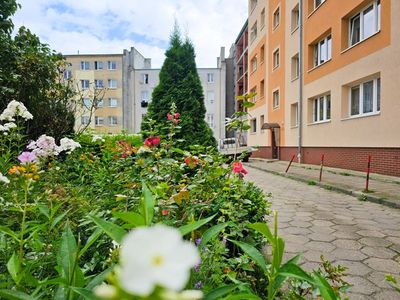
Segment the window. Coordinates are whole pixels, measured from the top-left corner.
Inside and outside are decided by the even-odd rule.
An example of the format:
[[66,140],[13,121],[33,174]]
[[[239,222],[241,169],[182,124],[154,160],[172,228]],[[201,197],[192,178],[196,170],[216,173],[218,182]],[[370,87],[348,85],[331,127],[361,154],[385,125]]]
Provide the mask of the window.
[[297,4],[293,9],[291,13],[291,30],[292,32],[296,30],[299,26],[300,17],[299,10],[299,4]]
[[326,62],[332,58],[332,40],[331,35],[328,35],[328,36],[319,42],[315,45],[314,46],[314,66],[318,66]]
[[351,87],[350,92],[350,116],[365,115],[363,114],[375,113],[380,111],[380,96],[381,90],[380,83],[381,85],[380,77],[376,79],[370,80],[355,86]]
[[109,107],[117,107],[117,99],[115,98],[109,98]]
[[298,121],[298,103],[293,103],[295,104],[291,104],[291,127],[297,127],[299,122]]
[[252,72],[256,71],[257,69],[257,56],[254,56],[252,60],[251,59]]
[[262,63],[264,62],[265,54],[265,47],[263,44],[260,49],[260,62]]
[[265,8],[261,11],[260,20],[260,27],[262,30],[265,26]]
[[141,91],[141,101],[145,101],[148,102],[149,100],[149,92],[147,91]]
[[315,123],[330,120],[331,116],[331,98],[329,94],[327,95],[321,96],[316,98],[312,100],[313,104],[313,123]]
[[93,108],[92,107],[92,100],[89,98],[84,98],[83,101],[84,108],[85,107],[89,109]]
[[98,108],[102,108],[104,105],[104,101],[102,100],[97,100],[97,106]]
[[64,76],[64,79],[70,79],[72,76],[72,71],[71,70],[67,70],[63,72]]
[[117,87],[117,80],[111,79],[109,79],[108,82],[108,87],[111,89],[116,89]]
[[89,80],[81,80],[81,88],[84,90],[89,89],[90,85]]
[[214,73],[207,73],[207,82],[210,83],[214,83]]
[[95,116],[95,124],[96,126],[100,126],[104,125],[104,118],[102,117]]
[[280,99],[279,90],[277,90],[273,92],[273,108],[275,108],[279,107],[280,101]]
[[103,80],[95,80],[95,87],[96,89],[103,88],[104,88],[104,84]]
[[280,54],[279,53],[279,49],[276,49],[273,53],[273,69],[275,69],[279,67],[279,61],[280,57],[279,59]]
[[376,0],[369,6],[361,11],[351,18],[349,23],[350,27],[349,42],[350,46],[354,45],[363,40],[371,36],[380,30],[380,19],[381,9],[380,0]]
[[251,119],[250,122],[251,129],[251,133],[256,133],[257,129],[257,120],[254,118],[255,119]]
[[208,91],[207,94],[207,100],[209,104],[213,104],[215,99],[215,95],[213,91]]
[[108,120],[109,125],[115,125],[119,124],[117,122],[117,117],[115,116],[110,116],[109,115]]
[[257,36],[257,22],[255,22],[251,28],[250,33],[250,38],[251,42],[255,40]]
[[279,25],[280,21],[280,7],[278,7],[273,14],[273,29],[274,29]]
[[263,79],[260,83],[260,97],[264,97],[265,89],[265,84]]
[[257,0],[250,0],[250,10],[253,11],[257,4]]
[[142,74],[142,80],[143,84],[148,84],[149,82],[149,74]]
[[90,69],[90,65],[89,61],[81,61],[81,70],[88,70]]
[[89,116],[82,116],[81,119],[81,125],[87,125],[91,122],[88,121],[90,121]]
[[292,57],[291,62],[292,63],[291,68],[291,79],[294,80],[298,78],[299,76],[299,66],[300,68],[299,61],[299,54],[296,54],[296,55]]
[[314,0],[314,9],[316,9],[324,2],[326,1],[324,0]]
[[211,128],[214,128],[214,114],[207,114],[206,118],[208,126]]
[[[260,118],[260,128],[262,128],[262,127],[265,122],[265,120],[264,115],[261,115]],[[263,130],[260,131],[263,132]]]
[[108,70],[116,70],[117,66],[117,65],[116,61],[108,61]]
[[94,64],[94,69],[97,70],[102,70],[103,68],[103,62],[101,61],[95,61]]
[[249,101],[252,102],[256,102],[256,90],[257,92],[256,86],[254,87],[250,90],[250,94],[253,95],[250,99]]

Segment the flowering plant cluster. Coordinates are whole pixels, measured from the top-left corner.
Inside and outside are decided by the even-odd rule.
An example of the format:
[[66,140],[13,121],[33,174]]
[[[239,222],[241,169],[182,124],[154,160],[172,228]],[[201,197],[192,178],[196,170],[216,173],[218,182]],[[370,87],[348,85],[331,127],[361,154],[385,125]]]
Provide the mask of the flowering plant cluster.
[[6,109],[0,114],[0,121],[7,121],[12,122],[16,121],[15,117],[20,117],[25,120],[29,120],[33,118],[33,116],[27,109],[24,105],[23,103],[13,100],[8,104],[8,105]]
[[[41,135],[36,141],[32,141],[27,147],[28,149],[32,150],[32,154],[37,157],[42,158],[46,158],[56,156],[60,154],[60,153],[64,151],[69,154],[76,149],[81,147],[81,145],[73,140],[65,137],[60,140],[60,146],[57,145],[54,138],[50,136],[45,135]],[[24,155],[28,155],[26,152]]]

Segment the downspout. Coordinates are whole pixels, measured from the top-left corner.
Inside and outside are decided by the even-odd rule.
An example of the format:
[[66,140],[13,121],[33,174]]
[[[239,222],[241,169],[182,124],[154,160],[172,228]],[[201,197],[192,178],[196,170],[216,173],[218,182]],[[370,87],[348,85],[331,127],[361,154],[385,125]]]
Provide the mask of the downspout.
[[300,163],[303,161],[302,154],[302,138],[303,108],[302,103],[303,105],[303,60],[304,62],[303,55],[303,0],[299,0],[299,89],[298,112],[298,155],[297,153],[298,163]]

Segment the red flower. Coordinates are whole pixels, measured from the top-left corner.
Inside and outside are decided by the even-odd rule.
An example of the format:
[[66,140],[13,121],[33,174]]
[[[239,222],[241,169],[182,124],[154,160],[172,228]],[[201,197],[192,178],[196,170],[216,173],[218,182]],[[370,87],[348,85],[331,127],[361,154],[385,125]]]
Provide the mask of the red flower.
[[144,145],[149,146],[147,147],[152,147],[157,146],[160,142],[160,137],[154,136],[156,137],[152,137],[146,138],[145,142],[144,140]]
[[232,168],[233,172],[236,173],[244,175],[248,174],[248,171],[245,169],[244,168],[241,161],[238,161],[233,163]]
[[177,119],[181,116],[180,115],[179,113],[175,113],[174,118]]
[[169,212],[165,209],[163,209],[161,213],[162,213],[163,216],[166,216],[168,213]]
[[185,164],[191,169],[193,169],[197,166],[198,162],[198,158],[194,156],[190,156],[184,159],[186,160],[184,160]]
[[175,125],[179,123],[179,120],[178,119],[174,119],[173,122]]
[[168,120],[172,120],[173,117],[172,116],[170,113],[167,113],[167,118]]

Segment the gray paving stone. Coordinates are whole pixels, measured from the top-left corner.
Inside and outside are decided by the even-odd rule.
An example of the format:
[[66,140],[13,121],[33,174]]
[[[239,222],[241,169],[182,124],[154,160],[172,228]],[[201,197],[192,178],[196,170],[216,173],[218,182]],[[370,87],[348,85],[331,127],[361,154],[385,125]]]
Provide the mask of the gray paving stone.
[[312,222],[314,225],[315,226],[327,227],[335,225],[335,224],[329,221],[325,220],[316,219],[313,221]]
[[336,247],[332,244],[328,242],[314,241],[312,241],[305,244],[305,247],[310,250],[314,250],[324,252],[330,252],[334,250],[335,248]]
[[367,279],[379,287],[385,289],[390,288],[390,287],[389,283],[385,280],[386,273],[374,271],[369,274],[368,273]]
[[340,265],[348,268],[349,269],[345,271],[345,273],[353,275],[364,276],[372,272],[373,270],[361,262],[356,261],[344,260],[335,260],[333,265]]
[[393,244],[391,242],[381,238],[370,237],[366,237],[364,238],[358,240],[358,241],[363,244],[369,246],[387,247]]
[[367,246],[360,250],[369,257],[373,257],[387,259],[392,259],[398,254],[395,252],[387,248],[381,247],[371,247]]
[[339,248],[332,252],[332,254],[336,259],[354,261],[361,261],[367,258],[367,256],[358,250],[343,249]]
[[398,293],[393,290],[385,290],[387,291],[380,292],[374,295],[376,300],[399,300],[399,293]]
[[312,226],[313,225],[309,222],[302,221],[296,220],[294,220],[296,221],[291,221],[290,224],[291,225],[295,227],[307,228]]
[[362,248],[363,246],[362,244],[357,241],[346,239],[339,239],[335,240],[331,243],[333,244],[338,248],[354,250],[358,250]]
[[314,241],[318,241],[329,242],[333,241],[336,238],[333,235],[324,233],[313,233],[309,235],[308,234],[308,238]]
[[303,256],[305,260],[312,262],[321,263],[321,256],[325,256],[323,257],[327,260],[333,260],[334,258],[331,253],[318,251],[314,250],[309,250],[305,252],[304,252]]
[[369,259],[365,260],[365,264],[375,270],[385,272],[392,274],[396,274],[400,273],[400,266],[389,259],[373,258],[367,258]]
[[361,231],[357,231],[356,233],[362,236],[367,237],[376,237],[381,238],[385,236],[385,235],[380,232],[371,230],[359,230]]
[[[346,232],[340,231],[336,231],[331,234],[338,238],[343,239],[357,240],[361,238],[361,236],[354,232]],[[310,229],[313,230],[313,228]]]
[[374,284],[362,277],[358,276],[354,276],[347,278],[347,280],[350,284],[353,284],[353,287],[351,288],[351,292],[354,293],[366,295],[370,295],[370,296],[374,293],[380,290],[381,289]]

